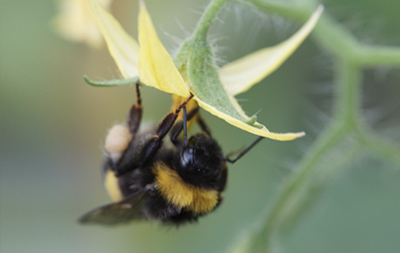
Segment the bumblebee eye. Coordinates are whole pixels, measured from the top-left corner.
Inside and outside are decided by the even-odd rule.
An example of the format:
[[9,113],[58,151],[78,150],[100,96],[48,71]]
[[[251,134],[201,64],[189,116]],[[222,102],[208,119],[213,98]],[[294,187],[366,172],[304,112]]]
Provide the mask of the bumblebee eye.
[[194,149],[190,148],[185,148],[183,151],[181,158],[181,163],[183,167],[189,167],[193,166],[194,162]]
[[202,166],[205,160],[205,155],[203,151],[204,150],[192,148],[190,147],[188,147],[184,149],[181,156],[181,163],[182,167],[187,168]]

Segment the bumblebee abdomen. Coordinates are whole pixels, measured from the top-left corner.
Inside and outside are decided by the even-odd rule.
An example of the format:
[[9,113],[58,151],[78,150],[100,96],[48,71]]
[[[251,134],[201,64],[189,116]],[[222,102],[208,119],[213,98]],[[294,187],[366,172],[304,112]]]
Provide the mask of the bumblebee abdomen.
[[219,202],[219,192],[216,190],[212,190],[206,189],[192,185],[182,180],[182,179],[177,172],[162,162],[154,163],[154,166],[152,170],[155,176],[156,189],[166,202],[176,207],[181,210],[192,212],[195,214],[204,214],[213,210]]
[[109,195],[114,202],[117,202],[123,199],[123,195],[119,182],[119,178],[116,177],[113,171],[109,170],[108,169],[105,173],[104,178],[104,185]]

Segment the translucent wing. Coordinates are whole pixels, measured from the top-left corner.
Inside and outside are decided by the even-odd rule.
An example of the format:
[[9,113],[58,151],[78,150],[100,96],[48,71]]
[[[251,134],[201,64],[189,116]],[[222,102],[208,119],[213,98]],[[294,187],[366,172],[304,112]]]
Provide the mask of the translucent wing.
[[111,225],[115,225],[129,222],[133,220],[143,219],[144,218],[142,210],[143,210],[144,200],[147,196],[148,193],[145,191],[140,191],[131,195],[119,202],[106,205],[97,208],[87,213],[80,218],[79,221],[82,224],[88,224]]

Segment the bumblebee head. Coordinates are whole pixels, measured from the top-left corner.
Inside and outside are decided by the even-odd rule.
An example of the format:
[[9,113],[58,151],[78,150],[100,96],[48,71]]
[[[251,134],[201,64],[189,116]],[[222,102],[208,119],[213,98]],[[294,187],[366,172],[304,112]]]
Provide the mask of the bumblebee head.
[[187,144],[177,149],[175,159],[176,170],[183,180],[194,185],[205,188],[214,188],[220,178],[223,169],[224,161],[221,159],[222,155],[222,151],[217,142],[204,132],[191,136]]

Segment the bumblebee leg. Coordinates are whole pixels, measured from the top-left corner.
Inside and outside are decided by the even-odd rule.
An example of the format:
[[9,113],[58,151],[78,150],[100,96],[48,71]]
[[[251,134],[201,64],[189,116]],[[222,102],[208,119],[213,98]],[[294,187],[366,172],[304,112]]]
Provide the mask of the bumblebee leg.
[[[149,139],[144,145],[141,155],[141,159],[140,164],[136,164],[130,163],[121,167],[113,169],[116,176],[120,176],[138,167],[145,165],[151,161],[155,155],[162,145],[162,141],[166,134],[170,131],[174,124],[181,110],[186,108],[186,104],[195,96],[190,92],[190,97],[184,102],[173,112],[168,113],[164,118],[159,124],[156,130],[156,135]],[[138,104],[141,108],[140,101],[140,95],[138,95]],[[137,84],[137,92],[138,90],[138,82]]]
[[162,141],[164,137],[168,132],[174,124],[180,110],[179,109],[178,113],[172,112],[168,113],[164,118],[159,124],[156,130],[156,134],[145,142],[140,155],[141,159],[140,162],[135,161],[131,161],[128,163],[120,166],[114,170],[115,176],[120,176],[136,168],[141,167],[152,161],[153,158],[162,145]]
[[[208,127],[204,121],[198,113],[199,107],[197,107],[193,109],[187,114],[187,121],[190,121],[194,116],[198,116],[196,120],[202,130],[202,131],[206,132],[211,138],[211,134],[210,131]],[[178,143],[177,138],[181,133],[185,126],[184,125],[184,119],[182,122],[182,120],[176,123],[171,131],[171,140],[176,146]]]
[[[180,134],[184,128],[184,122],[185,121],[181,120],[174,125],[171,131],[171,135],[170,138],[172,142],[176,145],[177,143],[177,139]],[[189,121],[196,115],[198,115],[199,107],[197,107],[193,109],[187,114],[187,121]]]
[[162,145],[162,140],[165,136],[170,130],[173,126],[178,116],[178,115],[183,108],[186,108],[186,104],[192,99],[194,95],[192,93],[189,98],[178,107],[175,111],[176,112],[171,112],[165,116],[163,120],[160,123],[156,131],[156,135],[149,140],[145,145],[142,155],[142,165],[146,164],[147,163],[152,160],[152,159],[156,153]]
[[239,154],[235,159],[231,160],[229,157],[229,155],[225,158],[222,159],[230,163],[234,163],[243,156],[254,147],[257,143],[261,141],[264,137],[260,137],[255,141],[248,147]]
[[211,133],[208,127],[204,121],[200,116],[200,114],[197,119],[197,122],[202,130],[202,131],[206,132],[211,138]]
[[[130,140],[132,139],[138,130],[140,125],[142,113],[141,99],[139,87],[140,83],[139,79],[136,83],[136,93],[137,99],[136,104],[134,103],[131,108],[127,115],[127,122],[129,131],[131,135]],[[111,162],[108,162],[110,166],[110,167],[115,174],[117,176],[121,174],[120,171],[124,171],[124,169],[120,170],[120,168],[118,168],[119,164],[124,158],[127,154],[126,152],[132,144],[131,140],[129,145],[127,145],[121,157],[120,157],[116,160],[111,160]]]
[[228,174],[228,169],[226,165],[226,164],[225,162],[224,166],[221,176],[218,183],[218,189],[216,189],[220,192],[224,191],[224,190],[226,186]]
[[151,161],[155,155],[162,145],[162,141],[165,136],[173,126],[180,112],[193,97],[192,93],[191,96],[184,102],[173,112],[168,113],[164,118],[159,124],[156,130],[156,135],[147,140],[142,150],[140,155],[141,159],[139,163],[137,162],[131,162],[123,165],[115,169],[114,172],[116,176],[120,176],[134,169],[145,165]]
[[184,137],[184,146],[187,146],[188,142],[187,137],[187,111],[185,105],[183,108],[183,121]]
[[133,104],[127,116],[127,121],[129,129],[132,134],[135,134],[138,130],[140,125],[142,113],[142,109],[140,92],[139,87],[140,83],[139,79],[136,83],[136,88],[137,100],[136,104]]

